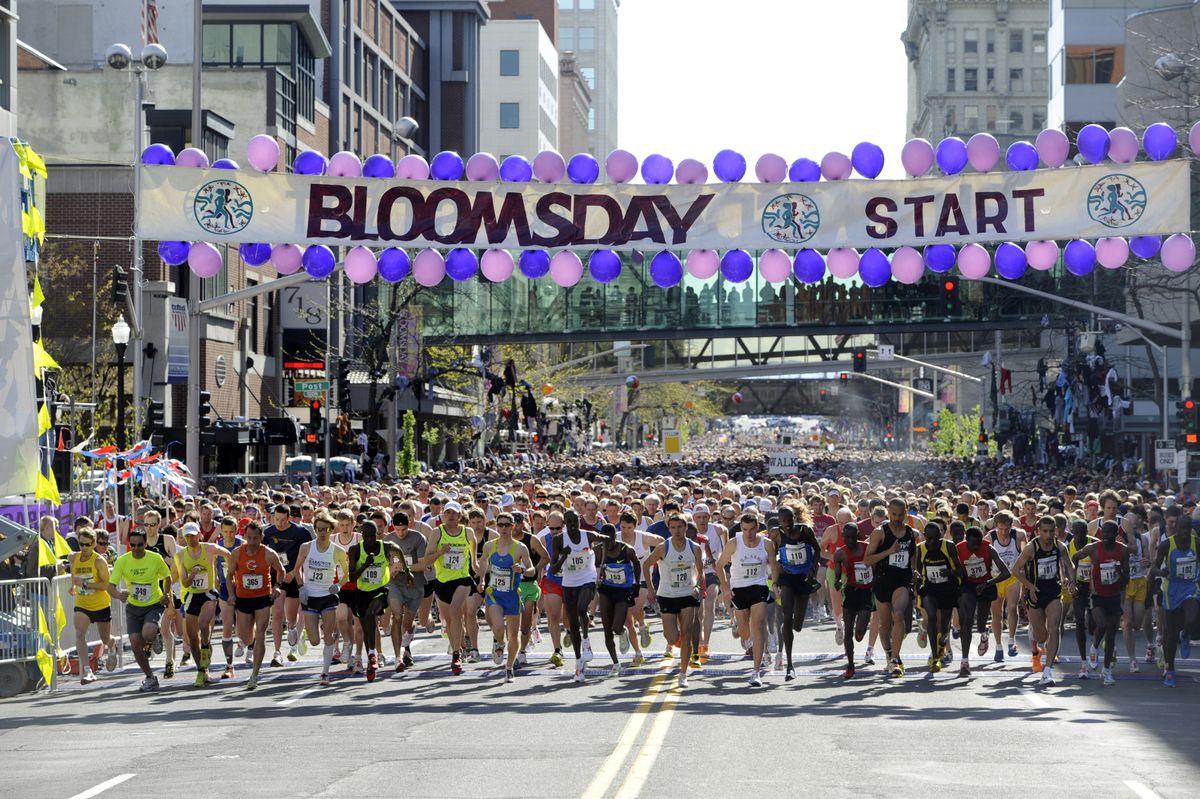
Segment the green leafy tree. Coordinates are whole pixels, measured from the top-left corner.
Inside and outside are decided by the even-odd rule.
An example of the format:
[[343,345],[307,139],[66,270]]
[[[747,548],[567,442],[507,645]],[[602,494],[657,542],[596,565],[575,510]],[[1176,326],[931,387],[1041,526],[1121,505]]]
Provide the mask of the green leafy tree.
[[397,472],[399,476],[410,476],[416,474],[418,470],[415,442],[416,419],[413,411],[409,410],[404,413],[404,424],[403,443],[397,459]]

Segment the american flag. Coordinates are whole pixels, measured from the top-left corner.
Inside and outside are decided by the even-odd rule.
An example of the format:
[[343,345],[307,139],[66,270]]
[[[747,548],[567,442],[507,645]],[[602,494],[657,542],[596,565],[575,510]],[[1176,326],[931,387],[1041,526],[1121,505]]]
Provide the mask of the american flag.
[[142,40],[142,45],[154,43],[159,43],[158,26],[157,28],[158,12],[156,0],[146,0],[142,5],[142,24],[141,28]]

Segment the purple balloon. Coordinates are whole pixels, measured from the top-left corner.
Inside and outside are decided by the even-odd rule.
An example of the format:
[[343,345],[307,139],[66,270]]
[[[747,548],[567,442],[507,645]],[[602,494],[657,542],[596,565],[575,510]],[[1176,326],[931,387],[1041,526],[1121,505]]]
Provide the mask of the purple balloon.
[[851,160],[855,170],[860,174],[869,179],[874,179],[880,174],[883,168],[885,159],[883,151],[878,145],[868,142],[861,142],[854,147],[851,154]]
[[175,157],[170,147],[164,144],[158,143],[154,143],[145,148],[141,154],[141,162],[146,165],[175,165]]
[[665,289],[673,287],[679,284],[683,277],[683,266],[679,258],[672,251],[662,251],[655,255],[650,264],[649,271],[651,278],[657,287]]
[[264,243],[242,243],[239,248],[239,253],[241,258],[244,263],[250,266],[259,266],[267,262],[270,258],[272,249],[271,245]]
[[257,134],[248,141],[246,150],[247,160],[253,168],[261,172],[270,172],[277,166],[280,155],[280,147],[274,137],[263,134]]
[[1065,163],[1069,155],[1070,145],[1068,138],[1062,131],[1052,128],[1048,128],[1041,131],[1035,139],[1035,146],[1042,162],[1052,168],[1060,167]]
[[596,182],[600,173],[600,166],[597,160],[592,155],[585,153],[580,153],[571,157],[567,165],[567,175],[573,183],[582,184],[591,184]]
[[965,245],[959,250],[958,261],[959,274],[965,279],[975,280],[986,276],[990,269],[991,263],[990,257],[982,245],[973,242]]
[[611,152],[606,159],[605,169],[608,179],[616,183],[626,183],[636,176],[638,169],[638,158],[631,153],[617,148]]
[[944,174],[951,175],[959,173],[966,166],[968,159],[966,144],[960,139],[956,137],[947,137],[938,144],[935,154],[937,164]]
[[158,253],[163,262],[170,266],[179,266],[186,262],[191,245],[188,241],[161,241],[158,246]]
[[370,178],[377,178],[390,179],[395,177],[395,168],[391,160],[388,156],[381,154],[373,154],[364,161],[362,167],[362,176]]
[[1181,233],[1177,233],[1168,237],[1161,248],[1160,259],[1164,267],[1168,270],[1175,273],[1182,273],[1191,268],[1196,259],[1196,247],[1190,235]]
[[825,276],[826,268],[824,258],[817,250],[805,248],[797,251],[794,257],[793,272],[796,278],[805,284],[813,284],[821,281]]
[[458,153],[451,151],[441,151],[435,155],[430,164],[430,175],[434,180],[456,181],[462,178],[465,166],[462,158]]
[[324,278],[333,272],[336,265],[336,259],[331,249],[324,245],[309,245],[303,254],[302,263],[305,270],[311,277],[319,279]]
[[985,132],[980,132],[973,135],[967,142],[968,161],[975,170],[982,173],[990,172],[999,160],[1000,148],[998,141],[990,134]]
[[529,279],[536,279],[544,277],[549,271],[550,263],[550,256],[546,250],[524,250],[519,257],[519,267],[522,274]]
[[1009,280],[1016,280],[1023,276],[1027,269],[1027,262],[1024,250],[1016,244],[1009,242],[1002,242],[995,252],[994,260],[997,273],[1002,277]]
[[201,149],[190,147],[182,150],[176,155],[175,162],[176,166],[192,168],[208,168],[210,163],[208,157]]
[[1117,126],[1109,132],[1109,141],[1108,158],[1117,163],[1127,164],[1136,161],[1140,151],[1141,145],[1137,136],[1130,128],[1123,126]]
[[1045,271],[1052,269],[1059,262],[1060,250],[1056,242],[1052,240],[1034,240],[1028,242],[1024,249],[1028,265],[1036,270]]
[[1010,145],[1006,152],[1006,162],[1010,169],[1017,171],[1029,171],[1037,168],[1039,157],[1034,145],[1024,141],[1017,141]]
[[720,181],[732,183],[740,181],[746,172],[747,167],[746,158],[732,149],[722,149],[714,158],[713,165],[714,173]]
[[1093,164],[1097,164],[1103,161],[1108,154],[1110,145],[1110,137],[1108,131],[1101,126],[1093,123],[1085,126],[1080,130],[1077,136],[1077,148],[1087,161]]
[[834,151],[828,153],[822,158],[820,165],[822,176],[828,181],[843,180],[851,177],[853,165],[849,157],[842,153]]
[[400,158],[395,165],[395,176],[399,179],[403,180],[426,181],[430,176],[430,168],[428,163],[421,155],[410,153]]
[[215,277],[220,271],[223,265],[223,259],[219,250],[213,245],[207,242],[197,242],[189,251],[187,261],[188,265],[194,274],[202,278],[208,278]]
[[499,177],[499,163],[492,154],[485,152],[477,152],[466,161],[465,170],[467,179],[471,181],[496,181]]
[[707,181],[708,173],[707,167],[701,162],[695,159],[685,158],[676,166],[675,179],[677,184],[684,185],[691,185],[702,184]]
[[503,182],[524,183],[531,181],[533,174],[532,166],[526,157],[518,155],[511,155],[504,159],[500,167],[500,177]]
[[899,282],[906,285],[913,285],[919,282],[925,272],[925,268],[921,254],[914,248],[907,246],[903,246],[896,249],[892,254],[891,266],[893,277]]
[[272,265],[279,275],[289,275],[294,274],[300,270],[303,255],[299,246],[292,243],[286,243],[273,246],[271,258]]
[[800,158],[792,163],[789,172],[789,180],[793,182],[818,182],[821,177],[820,165],[816,162],[807,158]]
[[445,261],[446,272],[454,282],[461,282],[471,279],[478,271],[478,260],[476,254],[470,248],[458,247],[451,250],[447,255]]
[[923,251],[923,259],[926,267],[931,271],[938,273],[945,273],[952,269],[956,261],[956,252],[952,244],[933,244],[925,247]]
[[934,148],[928,141],[921,138],[914,138],[906,142],[901,153],[901,161],[907,173],[914,177],[919,177],[927,173],[933,163],[934,157]]
[[378,256],[378,271],[381,278],[390,283],[397,283],[409,275],[411,268],[410,258],[404,249],[394,247],[383,250]]
[[1159,253],[1162,243],[1162,236],[1138,236],[1130,239],[1129,244],[1130,250],[1138,257],[1144,259],[1150,259],[1155,257]]
[[599,283],[606,284],[616,280],[620,275],[622,267],[620,256],[612,250],[598,250],[593,252],[589,258],[588,267],[593,280]]
[[1085,240],[1075,240],[1068,243],[1064,249],[1063,254],[1065,266],[1068,271],[1078,276],[1083,276],[1089,274],[1094,270],[1096,262],[1096,254],[1093,245]]
[[668,184],[674,175],[674,165],[670,159],[660,154],[652,154],[644,159],[641,166],[641,174],[644,181],[648,184]]
[[1173,128],[1165,122],[1158,122],[1148,126],[1143,135],[1143,148],[1151,160],[1164,160],[1171,157],[1178,145],[1178,138]]
[[877,248],[869,248],[861,255],[859,263],[859,274],[865,284],[871,287],[879,287],[885,285],[891,277],[891,267],[886,255]]
[[293,164],[293,170],[296,174],[320,176],[324,175],[327,167],[327,160],[324,155],[317,151],[309,150],[298,154]]
[[566,172],[566,164],[561,154],[554,150],[545,150],[538,153],[533,160],[533,172],[538,181],[549,184],[560,183]]
[[741,283],[750,278],[753,273],[753,259],[745,250],[736,249],[726,252],[721,261],[721,272],[725,281],[736,284]]
[[218,169],[233,170],[237,170],[241,167],[234,161],[227,158],[219,159],[211,164],[211,168]]

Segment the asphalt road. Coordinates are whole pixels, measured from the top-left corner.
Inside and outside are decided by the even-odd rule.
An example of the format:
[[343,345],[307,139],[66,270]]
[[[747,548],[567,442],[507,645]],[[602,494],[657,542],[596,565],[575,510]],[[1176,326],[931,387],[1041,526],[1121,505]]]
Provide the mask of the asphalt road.
[[[1200,793],[1200,661],[1181,662],[1179,687],[1167,690],[1152,671],[1126,676],[1121,665],[1116,687],[1062,676],[1055,688],[1037,689],[1026,656],[1002,665],[977,662],[973,678],[959,680],[956,667],[935,676],[913,666],[901,681],[868,667],[844,684],[830,624],[804,630],[799,639],[798,678],[790,683],[772,672],[761,689],[747,687],[748,661],[741,659],[723,622],[717,622],[713,660],[681,691],[675,687],[674,662],[659,657],[619,678],[605,678],[606,667],[589,669],[586,684],[574,684],[570,660],[563,671],[547,668],[548,639],[533,651],[529,670],[507,686],[490,660],[453,677],[440,636],[422,636],[414,646],[418,667],[401,677],[386,668],[374,683],[340,675],[328,689],[316,686],[317,663],[309,659],[265,672],[258,691],[244,691],[247,668],[233,680],[197,690],[190,666],[152,695],[136,693],[140,676],[131,665],[87,687],[68,682],[57,696],[29,695],[0,702],[0,749],[8,795],[23,797],[253,796],[258,797],[633,797],[638,796],[1005,797],[1022,796],[1189,799]],[[927,656],[908,638],[909,665]],[[1073,676],[1078,661],[1064,657],[1062,671]],[[603,639],[591,636],[598,654]]]

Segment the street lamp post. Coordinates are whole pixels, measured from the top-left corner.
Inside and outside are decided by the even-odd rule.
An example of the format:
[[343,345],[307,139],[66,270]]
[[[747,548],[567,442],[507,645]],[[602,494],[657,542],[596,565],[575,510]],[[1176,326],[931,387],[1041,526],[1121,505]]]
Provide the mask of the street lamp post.
[[[123,452],[127,448],[126,429],[125,367],[125,356],[131,333],[131,328],[125,320],[123,315],[119,315],[118,319],[111,328],[111,333],[117,356],[117,401],[116,444],[118,451]],[[124,493],[118,484],[118,513],[124,513],[125,498]]]

